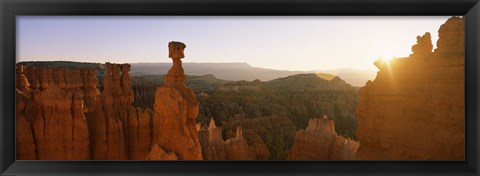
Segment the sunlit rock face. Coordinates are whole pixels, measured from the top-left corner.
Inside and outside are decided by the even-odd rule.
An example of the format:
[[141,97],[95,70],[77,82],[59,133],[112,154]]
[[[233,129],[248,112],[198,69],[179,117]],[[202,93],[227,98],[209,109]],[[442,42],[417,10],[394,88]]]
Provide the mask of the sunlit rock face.
[[[158,87],[154,99],[156,100],[154,109],[133,106],[135,91],[131,88],[130,64],[115,64],[107,63],[102,66],[105,71],[105,75],[97,76],[95,69],[74,65],[68,68],[46,64],[39,64],[29,67],[17,64],[16,111],[17,159],[22,160],[28,159],[51,160],[82,160],[86,159],[103,160],[135,160],[182,159],[187,160],[202,159],[201,147],[198,141],[195,121],[198,111],[198,106],[195,95],[192,90],[184,86],[185,77],[180,60],[183,55],[182,43],[172,42],[174,65],[166,78],[164,86]],[[103,81],[99,84],[97,77],[102,77]]]
[[89,134],[87,122],[84,113],[92,109],[91,105],[84,103],[93,101],[91,94],[97,93],[88,90],[94,89],[95,85],[91,83],[92,70],[80,69],[46,68],[48,67],[36,68],[28,68],[21,65],[17,65],[16,109],[17,159],[24,159],[59,160],[68,159],[72,160],[79,159],[90,159]]
[[157,87],[155,95],[155,101],[153,106],[155,111],[160,113],[161,117],[158,122],[161,127],[158,132],[159,138],[154,138],[154,142],[159,144],[163,148],[168,151],[174,151],[178,154],[178,158],[182,160],[202,160],[202,152],[198,138],[198,134],[196,126],[196,118],[198,114],[199,106],[196,96],[193,90],[185,86],[186,77],[183,70],[180,59],[184,57],[183,51],[186,46],[180,42],[169,42],[169,57],[171,57],[173,61],[173,65],[164,78],[164,85]]
[[294,144],[289,154],[288,159],[291,160],[351,160],[355,159],[355,153],[359,147],[359,143],[350,139],[347,139],[343,137],[338,135],[335,130],[334,120],[330,120],[325,116],[322,118],[310,119],[308,126],[305,130],[301,129],[302,130],[297,131]]
[[406,58],[395,59],[389,62],[385,61],[378,61],[374,64],[380,69],[375,80],[368,82],[359,92],[360,100],[357,110],[358,125],[357,135],[361,144],[357,154],[357,159],[378,160],[464,160],[464,154],[464,18],[452,17],[440,26],[437,48],[433,51],[429,32],[422,36],[417,37],[417,43],[412,48],[413,54]]

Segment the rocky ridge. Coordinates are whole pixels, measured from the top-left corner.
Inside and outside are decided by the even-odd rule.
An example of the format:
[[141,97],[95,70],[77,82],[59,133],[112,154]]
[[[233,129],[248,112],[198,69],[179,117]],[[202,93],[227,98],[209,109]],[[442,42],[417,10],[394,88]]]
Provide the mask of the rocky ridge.
[[357,153],[357,159],[392,160],[464,160],[464,38],[464,19],[460,17],[452,17],[439,27],[439,38],[436,49],[432,52],[431,37],[429,33],[417,37],[417,43],[412,48],[413,54],[406,58],[400,58],[389,61],[376,60],[375,64],[379,69],[375,80],[367,82],[366,86],[359,90],[360,101],[357,107],[357,114],[358,122],[357,135],[361,145]]

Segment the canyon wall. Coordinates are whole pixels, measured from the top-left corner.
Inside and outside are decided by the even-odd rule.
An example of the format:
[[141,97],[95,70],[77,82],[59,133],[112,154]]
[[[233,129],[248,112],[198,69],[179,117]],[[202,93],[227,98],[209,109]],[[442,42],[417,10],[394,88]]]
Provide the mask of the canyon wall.
[[[87,159],[100,160],[135,160],[180,159],[187,160],[202,159],[201,149],[197,136],[197,129],[195,125],[196,113],[198,113],[198,106],[195,95],[191,89],[185,87],[183,69],[179,63],[174,65],[165,79],[166,84],[156,89],[154,109],[133,106],[135,92],[130,85],[131,78],[129,74],[130,64],[113,64],[107,63],[102,66],[105,70],[105,75],[97,75],[95,68],[76,68],[50,67],[46,65],[39,65],[27,67],[18,63],[17,68],[16,107],[17,159],[22,160],[28,159],[49,160],[83,160]],[[99,84],[97,77],[103,77],[103,81]],[[181,51],[174,50],[173,55],[183,51],[184,46]],[[174,61],[178,63],[179,58],[175,56]],[[180,42],[171,42],[178,45]]]
[[304,130],[302,129],[296,132],[295,141],[293,146],[288,156],[288,160],[355,160],[355,154],[360,144],[357,142],[350,139],[347,139],[341,136],[336,133],[335,128],[334,121],[327,118],[327,115],[322,118],[310,119],[307,128]]
[[464,44],[464,19],[459,17],[452,17],[440,26],[437,47],[432,53],[433,48],[429,32],[417,37],[417,43],[412,48],[413,54],[406,58],[400,58],[389,61],[378,60],[374,63],[380,69],[374,81],[368,81],[364,87],[359,91],[360,100],[357,110],[358,126],[357,135],[361,145],[357,153],[357,159],[378,160],[464,160]]
[[90,103],[92,102],[91,96],[86,94],[91,90],[92,71],[87,69],[40,68],[27,68],[19,64],[17,67],[16,107],[17,159],[50,159],[54,160],[73,159],[90,159],[89,134],[87,120],[84,114],[94,108]]

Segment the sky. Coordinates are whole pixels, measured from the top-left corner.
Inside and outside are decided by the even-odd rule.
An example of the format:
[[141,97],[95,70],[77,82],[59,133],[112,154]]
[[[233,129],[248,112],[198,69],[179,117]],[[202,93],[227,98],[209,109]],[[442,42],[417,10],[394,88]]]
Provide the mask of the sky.
[[438,38],[438,28],[450,17],[446,16],[299,16],[292,17],[278,16],[167,16],[17,16],[17,62],[26,61],[52,61],[57,60],[104,63],[171,62],[168,56],[168,41],[180,41],[186,44],[184,62],[246,62],[252,66],[282,70],[302,71],[347,68],[377,70],[373,63],[377,58],[405,57],[411,54],[411,46],[416,43],[416,36],[431,32],[434,49]]

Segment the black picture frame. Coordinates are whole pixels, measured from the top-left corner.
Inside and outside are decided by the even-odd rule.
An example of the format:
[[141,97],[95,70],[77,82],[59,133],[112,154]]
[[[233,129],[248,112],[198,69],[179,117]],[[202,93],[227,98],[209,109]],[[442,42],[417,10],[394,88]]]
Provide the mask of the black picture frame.
[[[479,126],[479,103],[480,98],[478,84],[480,79],[479,72],[479,52],[480,4],[478,0],[296,0],[203,0],[108,0],[104,1],[82,0],[0,0],[0,35],[1,42],[0,51],[1,55],[0,62],[1,75],[0,84],[0,140],[0,172],[4,175],[247,175],[402,175],[455,175],[470,176],[479,175],[480,163]],[[236,16],[269,15],[292,16],[313,15],[411,15],[465,15],[465,143],[465,161],[21,161],[15,161],[15,82],[16,26],[15,19],[16,15],[231,15]]]

